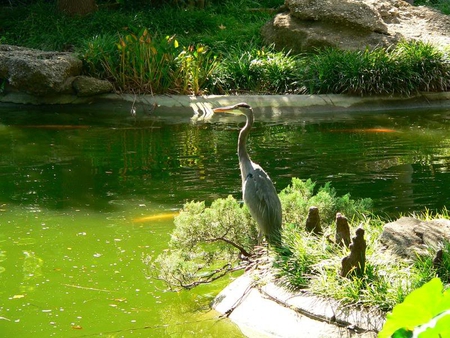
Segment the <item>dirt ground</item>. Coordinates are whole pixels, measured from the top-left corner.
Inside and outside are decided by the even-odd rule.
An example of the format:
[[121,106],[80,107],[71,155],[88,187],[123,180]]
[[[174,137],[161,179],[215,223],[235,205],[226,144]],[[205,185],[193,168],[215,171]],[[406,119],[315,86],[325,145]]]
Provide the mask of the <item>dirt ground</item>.
[[388,28],[389,35],[401,34],[405,38],[425,41],[439,47],[448,47],[450,44],[450,16],[442,14],[441,12],[422,6],[412,6],[402,0],[394,1],[383,1],[377,1],[375,6],[379,8],[379,11]]

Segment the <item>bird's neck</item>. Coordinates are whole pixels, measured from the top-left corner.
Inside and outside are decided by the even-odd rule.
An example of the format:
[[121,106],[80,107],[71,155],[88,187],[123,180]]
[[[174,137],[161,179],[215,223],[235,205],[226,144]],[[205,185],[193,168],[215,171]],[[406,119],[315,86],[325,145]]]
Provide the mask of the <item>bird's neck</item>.
[[253,124],[254,120],[252,112],[249,112],[249,114],[246,114],[246,124],[241,130],[239,134],[238,145],[238,154],[242,178],[244,182],[248,173],[251,169],[251,160],[246,149],[248,136]]

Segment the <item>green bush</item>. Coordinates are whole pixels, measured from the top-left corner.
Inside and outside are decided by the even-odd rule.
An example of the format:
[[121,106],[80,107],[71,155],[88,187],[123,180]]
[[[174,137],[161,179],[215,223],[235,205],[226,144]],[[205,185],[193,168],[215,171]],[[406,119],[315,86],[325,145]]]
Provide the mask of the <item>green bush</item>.
[[214,93],[246,92],[269,93],[298,93],[299,80],[298,75],[298,58],[282,52],[276,52],[272,47],[259,49],[255,46],[251,49],[237,46],[233,48],[223,56],[223,61],[213,74],[213,80],[210,84],[210,91]]
[[206,207],[204,202],[190,202],[185,204],[182,211],[175,219],[175,229],[172,234],[169,244],[169,250],[163,253],[152,263],[155,267],[152,271],[157,271],[156,278],[163,280],[171,289],[186,288],[191,288],[203,283],[207,283],[239,268],[242,256],[248,257],[257,241],[257,233],[255,224],[246,208],[241,208],[238,202],[230,196],[228,198],[215,200],[210,207]]

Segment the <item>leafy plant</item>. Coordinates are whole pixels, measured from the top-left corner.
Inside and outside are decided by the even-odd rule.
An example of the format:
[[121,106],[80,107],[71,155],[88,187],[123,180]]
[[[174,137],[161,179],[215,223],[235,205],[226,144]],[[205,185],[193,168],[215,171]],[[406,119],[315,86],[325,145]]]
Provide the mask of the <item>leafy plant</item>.
[[210,49],[203,45],[200,44],[195,47],[194,46],[184,47],[182,52],[176,57],[175,61],[177,65],[177,70],[175,76],[175,81],[178,82],[177,87],[181,89],[178,91],[182,94],[192,94],[197,95],[201,94],[205,84],[211,76],[218,63],[217,55],[214,55]]
[[305,181],[294,177],[291,184],[280,193],[280,198],[283,208],[284,222],[288,224],[290,223],[300,225],[304,224],[310,207],[315,206],[319,208],[320,212],[321,221],[325,224],[329,225],[333,223],[337,212],[340,212],[350,219],[354,217],[361,218],[361,214],[368,213],[372,206],[372,202],[370,199],[352,200],[349,194],[338,197],[334,188],[332,188],[329,182],[315,191],[316,184],[310,179]]
[[396,338],[407,337],[418,337],[422,338],[433,337],[450,337],[450,291],[443,291],[443,284],[439,278],[434,278],[419,288],[411,292],[405,299],[403,303],[396,305],[391,313],[387,315],[387,319],[382,329],[379,334],[379,338],[392,337]]

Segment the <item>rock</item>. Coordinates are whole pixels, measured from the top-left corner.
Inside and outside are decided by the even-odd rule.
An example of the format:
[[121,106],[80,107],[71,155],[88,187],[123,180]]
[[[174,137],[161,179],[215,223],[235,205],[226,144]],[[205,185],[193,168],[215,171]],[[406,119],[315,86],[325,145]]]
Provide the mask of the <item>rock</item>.
[[51,95],[65,93],[72,91],[70,83],[70,79],[80,74],[82,67],[82,62],[72,54],[68,53],[52,52],[48,52],[8,45],[0,45],[0,78],[7,79],[8,85],[11,89],[39,96]]
[[312,232],[315,234],[320,234],[322,233],[322,229],[320,224],[320,220],[319,211],[317,207],[313,206],[309,208],[309,210],[306,222],[305,227],[308,232]]
[[333,338],[342,337],[365,338],[375,338],[385,322],[386,314],[377,309],[368,307],[348,306],[332,299],[317,297],[304,291],[294,292],[276,285],[274,280],[259,286],[255,282],[259,277],[251,272],[247,272],[236,279],[217,295],[212,303],[212,307],[238,325],[244,335],[251,338],[272,337],[294,338],[303,337],[322,337]]
[[403,257],[413,259],[417,259],[418,255],[424,255],[428,254],[431,247],[437,251],[444,241],[450,241],[450,220],[442,219],[438,219],[427,221],[422,221],[412,217],[402,217],[396,221],[386,224],[381,235],[380,240],[386,248]]
[[347,218],[340,213],[336,213],[336,228],[335,243],[341,246],[345,244],[345,247],[349,247],[350,243],[350,229],[349,227]]
[[358,228],[356,231],[356,236],[352,238],[352,244],[350,244],[350,254],[342,259],[342,263],[341,276],[346,277],[350,274],[354,272],[357,276],[362,276],[365,270],[366,243],[364,236],[364,229]]
[[6,80],[3,95],[14,93],[21,95],[29,96],[26,102],[34,102],[33,97],[37,98],[37,102],[49,102],[49,99],[62,96],[84,97],[99,94],[111,92],[113,89],[112,84],[107,81],[100,80],[80,75],[82,70],[82,61],[73,54],[60,52],[50,52],[9,45],[0,45],[0,83]]
[[73,88],[78,96],[90,96],[98,94],[108,93],[113,91],[113,87],[111,83],[105,80],[101,80],[86,76],[77,76],[72,83]]
[[359,50],[367,48],[385,47],[395,44],[403,39],[410,40],[422,40],[440,46],[450,45],[450,18],[435,10],[420,6],[416,7],[402,0],[286,0],[284,6],[288,10],[278,14],[262,28],[263,38],[267,44],[274,44],[277,49],[291,50],[297,53],[314,51],[318,48],[331,47],[352,50]]

